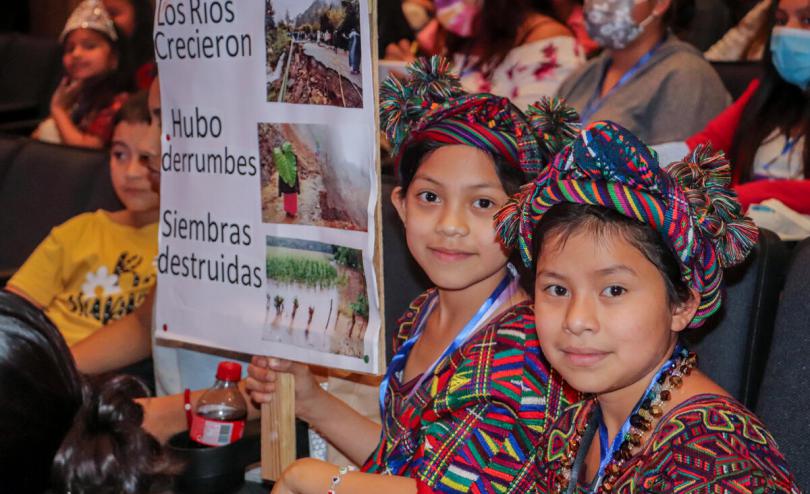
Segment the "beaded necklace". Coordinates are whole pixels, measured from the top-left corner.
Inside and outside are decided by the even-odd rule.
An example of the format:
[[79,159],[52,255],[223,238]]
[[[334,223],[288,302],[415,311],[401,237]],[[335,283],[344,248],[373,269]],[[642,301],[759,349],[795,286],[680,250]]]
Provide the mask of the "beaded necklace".
[[[561,460],[562,468],[557,472],[554,492],[558,494],[572,494],[576,492],[577,480],[584,465],[588,451],[598,428],[600,435],[600,450],[601,456],[600,469],[587,492],[592,494],[603,493],[610,493],[623,470],[624,464],[633,457],[635,450],[641,446],[644,434],[651,430],[654,422],[663,415],[664,403],[671,399],[671,390],[679,388],[683,383],[683,378],[691,373],[697,362],[697,356],[679,344],[670,358],[661,368],[621,429],[612,447],[608,450],[606,429],[603,422],[598,404],[592,408],[591,415],[585,425],[579,425],[568,444]],[[621,443],[617,442],[619,437],[623,437]]]

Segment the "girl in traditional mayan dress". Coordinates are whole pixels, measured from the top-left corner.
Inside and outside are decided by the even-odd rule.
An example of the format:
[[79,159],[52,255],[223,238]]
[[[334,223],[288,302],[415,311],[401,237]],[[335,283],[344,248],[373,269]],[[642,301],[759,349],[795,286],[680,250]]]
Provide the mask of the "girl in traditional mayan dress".
[[679,341],[680,332],[699,325],[720,307],[723,268],[742,262],[755,243],[758,232],[729,189],[730,171],[727,160],[700,147],[682,161],[661,170],[653,153],[631,133],[611,122],[597,122],[587,126],[541,175],[500,212],[500,232],[508,245],[516,241],[525,260],[536,267],[535,304],[537,332],[547,361],[574,387],[590,397],[571,407],[548,429],[537,455],[538,463],[521,471],[512,487],[522,492],[609,493],[798,493],[798,489],[771,435],[756,416],[696,368],[696,357]]
[[[297,414],[361,467],[361,472],[312,459],[299,460],[286,470],[273,492],[282,493],[339,493],[505,492],[516,471],[532,461],[531,452],[548,422],[576,397],[549,368],[540,350],[533,324],[532,304],[495,235],[493,215],[509,196],[537,172],[557,141],[551,133],[539,135],[528,118],[505,99],[487,94],[467,94],[460,90],[458,80],[449,76],[447,63],[438,58],[411,67],[411,79],[403,84],[392,78],[382,88],[382,125],[394,147],[400,183],[391,198],[405,226],[408,249],[436,286],[415,299],[398,323],[393,356],[380,392],[381,427],[318,387],[306,366],[256,357],[250,367],[248,385],[255,400],[266,401],[274,390],[275,371],[295,373]],[[535,116],[531,121],[540,124],[547,121]],[[562,125],[554,129],[576,134]]]

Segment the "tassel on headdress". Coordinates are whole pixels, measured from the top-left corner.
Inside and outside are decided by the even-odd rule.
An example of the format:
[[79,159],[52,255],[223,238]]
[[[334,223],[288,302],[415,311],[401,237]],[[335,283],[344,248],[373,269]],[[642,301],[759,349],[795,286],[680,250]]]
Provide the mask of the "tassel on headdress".
[[557,150],[576,133],[576,113],[556,99],[535,104],[533,116],[523,113],[506,98],[486,93],[469,94],[463,91],[458,78],[452,71],[450,62],[444,58],[435,56],[429,59],[420,59],[410,65],[406,79],[390,78],[381,85],[380,119],[381,128],[390,142],[397,167],[405,147],[420,140],[433,140],[445,143],[455,143],[477,147],[491,154],[504,157],[506,161],[518,168],[529,178],[534,177]]
[[557,98],[543,97],[537,102],[529,106],[526,113],[530,123],[540,137],[549,157],[554,156],[575,139],[581,128],[579,114],[562,100]]
[[668,165],[667,170],[675,182],[683,191],[697,224],[709,241],[715,244],[721,267],[730,267],[743,261],[756,243],[758,232],[753,222],[743,216],[741,206],[734,191],[730,188],[731,180],[731,167],[723,152],[713,153],[710,146],[699,145],[682,160]]

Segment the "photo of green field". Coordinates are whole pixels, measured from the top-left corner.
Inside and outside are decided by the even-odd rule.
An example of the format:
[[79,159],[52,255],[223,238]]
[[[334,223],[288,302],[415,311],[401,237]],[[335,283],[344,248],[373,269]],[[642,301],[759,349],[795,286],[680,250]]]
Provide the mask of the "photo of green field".
[[363,342],[368,321],[369,306],[361,250],[319,242],[267,236],[266,272],[267,276],[266,311],[263,339],[267,341],[275,341],[317,351],[362,358],[364,354]]

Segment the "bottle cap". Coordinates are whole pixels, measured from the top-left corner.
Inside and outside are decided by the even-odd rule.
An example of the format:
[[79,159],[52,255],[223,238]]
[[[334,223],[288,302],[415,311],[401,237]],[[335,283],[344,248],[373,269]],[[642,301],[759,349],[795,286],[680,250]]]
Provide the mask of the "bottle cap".
[[242,368],[240,363],[229,361],[224,361],[219,363],[216,374],[216,378],[219,380],[228,381],[237,381],[241,380]]

